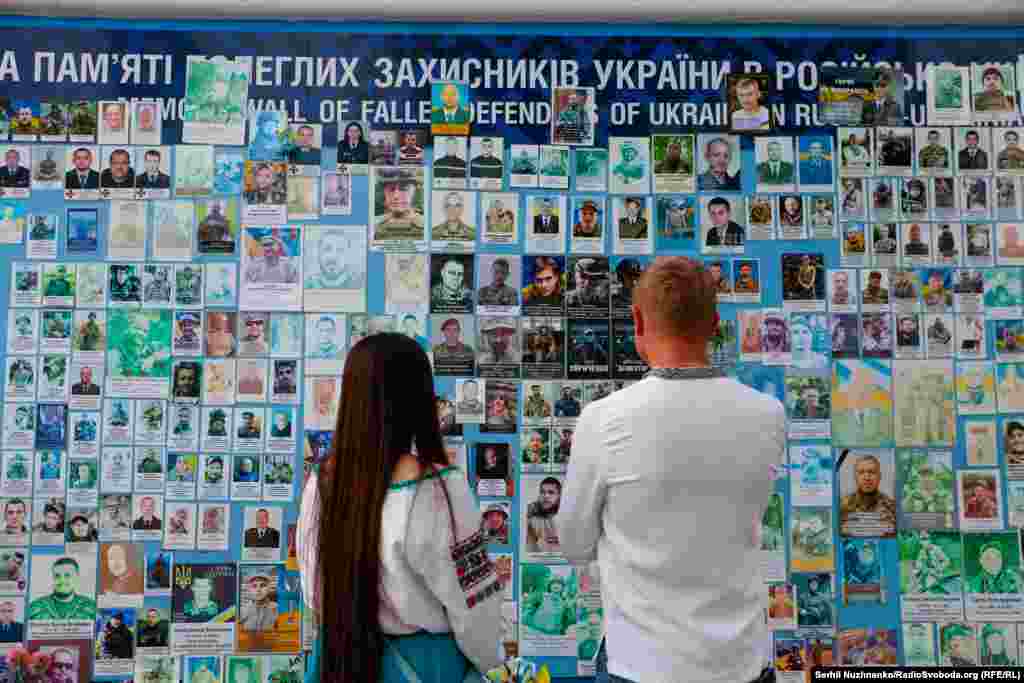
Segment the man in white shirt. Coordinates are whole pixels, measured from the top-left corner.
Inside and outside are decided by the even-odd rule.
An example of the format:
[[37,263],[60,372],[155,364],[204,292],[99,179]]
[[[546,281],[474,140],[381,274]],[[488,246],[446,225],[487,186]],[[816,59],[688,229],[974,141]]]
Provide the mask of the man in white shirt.
[[605,607],[608,669],[612,683],[742,683],[769,676],[770,648],[763,612],[764,581],[760,573],[757,537],[762,511],[775,487],[769,472],[785,458],[785,411],[779,400],[750,389],[711,367],[706,350],[717,328],[716,289],[709,271],[696,261],[681,257],[658,258],[636,285],[632,308],[638,354],[653,368],[643,380],[587,406],[580,416],[560,510],[560,538],[564,557],[576,563],[598,560]]

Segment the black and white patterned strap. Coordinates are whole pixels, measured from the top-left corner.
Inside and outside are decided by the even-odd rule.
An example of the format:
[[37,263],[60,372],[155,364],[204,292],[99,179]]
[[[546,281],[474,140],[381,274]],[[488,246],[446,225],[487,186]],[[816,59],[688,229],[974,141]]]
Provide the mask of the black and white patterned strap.
[[721,368],[711,367],[685,367],[681,368],[651,368],[643,377],[656,377],[661,379],[672,380],[707,379],[726,377],[725,373]]

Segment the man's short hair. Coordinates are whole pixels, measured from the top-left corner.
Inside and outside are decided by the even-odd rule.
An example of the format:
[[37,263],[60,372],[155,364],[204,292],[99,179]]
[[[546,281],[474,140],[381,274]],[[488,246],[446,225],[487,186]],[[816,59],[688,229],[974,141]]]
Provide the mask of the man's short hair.
[[709,201],[708,206],[709,211],[713,206],[719,205],[724,206],[726,209],[731,211],[731,205],[729,201],[723,197],[715,197]]
[[12,498],[7,501],[4,506],[5,513],[9,506],[19,504],[26,507],[24,500],[19,498]]
[[643,272],[634,289],[634,301],[647,319],[651,320],[666,333],[670,335],[702,338],[711,337],[716,329],[716,302],[717,288],[708,270],[699,262],[686,257],[677,256],[673,257],[658,257],[650,267]]
[[150,149],[145,152],[144,157],[154,157],[159,160],[161,157],[161,153],[157,150]]
[[858,456],[854,465],[855,469],[860,463],[868,461],[873,462],[876,467],[881,471],[881,467],[879,459],[875,456],[870,454]]
[[1009,435],[1016,431],[1024,431],[1024,423],[1017,421],[1010,421],[1007,425],[1006,431],[1008,436]]
[[461,330],[461,326],[459,322],[456,318],[449,318],[442,324],[441,329],[442,331],[446,330],[449,326],[453,325],[458,326]]
[[547,477],[540,482],[539,488],[542,488],[546,485],[551,485],[555,486],[560,493],[562,490],[562,484],[557,478],[551,477]]
[[63,565],[69,565],[75,568],[76,573],[80,571],[79,565],[77,561],[71,557],[65,556],[56,560],[53,565],[53,569]]
[[535,260],[535,272],[540,273],[547,269],[552,269],[554,273],[559,274],[561,273],[561,267],[555,258],[547,256],[538,256]]
[[713,145],[719,144],[725,146],[731,155],[732,150],[728,140],[722,137],[715,137],[707,142],[705,146],[705,153],[710,155],[710,150]]
[[510,266],[508,260],[504,258],[496,258],[492,264],[492,268],[497,267],[503,267],[506,272],[510,272]]
[[736,89],[744,88],[753,86],[759,89],[760,85],[757,79],[749,78],[742,78],[737,82]]
[[996,75],[1002,82],[1003,78],[1001,70],[997,67],[992,66],[984,70],[982,77],[986,78],[991,75]]

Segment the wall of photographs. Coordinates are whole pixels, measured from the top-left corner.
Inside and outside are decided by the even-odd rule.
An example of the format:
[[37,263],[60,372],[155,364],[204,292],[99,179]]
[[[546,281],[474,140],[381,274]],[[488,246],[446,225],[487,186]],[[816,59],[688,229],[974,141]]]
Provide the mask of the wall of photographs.
[[301,482],[330,446],[346,349],[366,336],[388,329],[410,335],[431,353],[448,452],[480,497],[481,522],[505,585],[501,653],[537,659],[563,679],[589,675],[603,625],[599,582],[591,568],[569,566],[559,554],[557,507],[579,410],[642,377],[628,314],[632,285],[655,254],[703,258],[720,278],[721,326],[710,356],[739,380],[786,402],[791,443],[762,527],[765,609],[780,675],[796,682],[811,664],[1015,664],[1024,656],[1024,601],[1020,530],[1024,522],[1024,320],[1020,44],[1012,32],[909,32],[897,41],[861,31],[774,31],[770,41],[723,27],[676,34],[637,26],[614,36],[592,27],[453,28],[441,37],[426,27],[348,26],[338,35],[304,25],[56,23],[8,18],[0,62],[0,300],[9,302],[0,329],[4,363],[0,481],[0,644],[21,642],[54,655],[53,681],[297,682],[313,632],[301,601],[293,544]]

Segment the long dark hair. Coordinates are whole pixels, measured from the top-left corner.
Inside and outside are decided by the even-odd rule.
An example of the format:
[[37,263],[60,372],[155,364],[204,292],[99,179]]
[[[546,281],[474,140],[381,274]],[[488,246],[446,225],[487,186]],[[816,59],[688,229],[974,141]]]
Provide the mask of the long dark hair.
[[[373,683],[379,679],[384,643],[378,620],[381,597],[380,547],[383,506],[395,467],[401,456],[414,449],[424,475],[448,463],[440,433],[430,362],[415,340],[395,332],[368,336],[356,344],[346,359],[337,421],[332,446],[318,478],[319,509],[317,551],[316,604],[322,639],[321,678],[322,683]],[[438,479],[448,503],[450,516],[452,506],[442,480]]]

